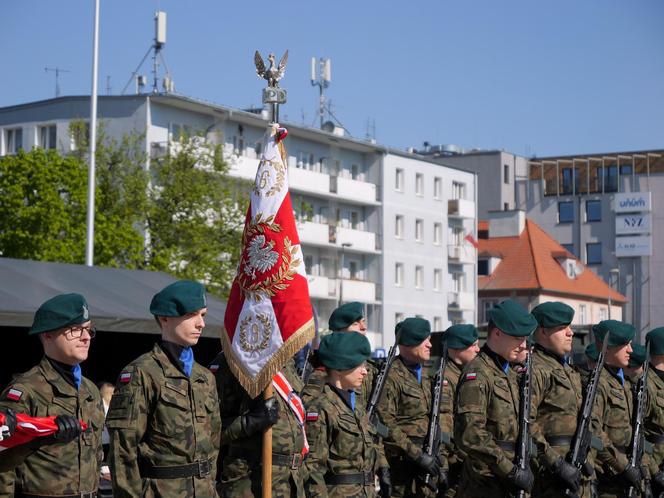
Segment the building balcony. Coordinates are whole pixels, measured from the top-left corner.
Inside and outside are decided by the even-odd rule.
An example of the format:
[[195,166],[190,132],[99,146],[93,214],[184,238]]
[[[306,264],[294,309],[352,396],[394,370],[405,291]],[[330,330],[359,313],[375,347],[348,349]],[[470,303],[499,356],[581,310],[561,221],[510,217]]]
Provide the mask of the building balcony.
[[329,194],[330,176],[326,174],[307,170],[295,167],[288,167],[289,181],[289,187],[300,191],[317,193],[322,194]]
[[340,197],[352,200],[372,203],[376,203],[377,199],[376,192],[376,185],[371,183],[354,180],[336,176],[332,176],[330,179],[330,186],[329,191],[336,194]]
[[343,244],[351,244],[350,249],[353,251],[363,251],[376,252],[376,234],[372,232],[368,232],[355,229],[340,227],[330,227],[330,242],[340,246]]
[[229,174],[234,177],[254,181],[258,170],[259,160],[234,155],[229,157],[228,161],[229,167]]
[[336,291],[337,281],[333,279],[327,278],[329,277],[308,275],[307,277],[310,297],[317,299],[336,299]]
[[297,227],[298,233],[301,243],[316,245],[329,245],[329,225],[307,221],[297,223]]
[[376,284],[372,282],[358,280],[344,279],[342,282],[343,289],[342,290],[342,298],[344,302],[355,301],[367,303],[373,303],[377,301],[376,296]]
[[469,244],[463,245],[448,245],[448,258],[450,262],[461,264],[474,264],[476,261],[476,252],[474,248]]
[[454,310],[473,310],[475,307],[475,297],[473,293],[463,292],[458,292],[454,291],[452,292],[448,292],[448,308]]
[[475,218],[475,203],[464,199],[449,199],[448,202],[448,216],[452,217],[472,219]]

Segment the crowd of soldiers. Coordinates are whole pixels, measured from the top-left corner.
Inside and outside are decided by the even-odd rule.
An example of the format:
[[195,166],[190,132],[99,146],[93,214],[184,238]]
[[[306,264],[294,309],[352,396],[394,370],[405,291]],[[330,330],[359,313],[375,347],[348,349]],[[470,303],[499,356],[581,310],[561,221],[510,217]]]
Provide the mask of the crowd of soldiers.
[[[195,361],[191,349],[198,341],[206,322],[205,288],[197,282],[177,281],[155,295],[149,307],[162,332],[161,342],[121,370],[106,417],[98,388],[80,372],[95,334],[85,298],[78,294],[59,295],[45,302],[37,311],[29,333],[39,336],[45,356],[35,368],[14,378],[0,396],[0,410],[7,418],[5,437],[13,437],[16,413],[55,417],[56,433],[0,452],[0,497],[97,497],[102,459],[109,466],[114,497],[253,497],[262,495],[261,450],[264,430],[272,429],[272,496],[277,497],[579,497],[664,496],[664,327],[647,333],[648,349],[633,343],[635,328],[621,321],[605,320],[593,326],[593,341],[586,350],[589,365],[584,369],[571,363],[574,309],[561,302],[545,302],[529,312],[513,300],[505,300],[490,310],[486,343],[480,348],[475,325],[453,325],[437,338],[442,354],[431,370],[432,335],[428,320],[409,317],[395,326],[396,343],[385,361],[372,360],[362,304],[347,302],[329,316],[330,333],[324,336],[300,373],[293,359],[274,377],[275,396],[251,398],[233,375],[223,352],[206,368]],[[107,427],[111,451],[103,457],[101,433]]]

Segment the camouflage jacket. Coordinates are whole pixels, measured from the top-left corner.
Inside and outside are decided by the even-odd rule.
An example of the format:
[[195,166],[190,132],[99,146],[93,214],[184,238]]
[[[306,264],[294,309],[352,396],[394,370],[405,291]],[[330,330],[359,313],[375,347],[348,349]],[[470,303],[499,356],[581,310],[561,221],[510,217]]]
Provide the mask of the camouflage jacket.
[[[225,454],[221,478],[221,495],[237,498],[260,496],[261,484],[260,464],[262,447],[262,433],[257,433],[247,437],[244,433],[240,416],[249,412],[254,404],[263,398],[252,400],[231,372],[224,354],[220,353],[212,362],[219,367],[215,374],[217,385],[220,411],[223,423],[222,442]],[[275,391],[275,396],[279,404],[279,419],[272,428],[272,447],[273,455],[283,455],[297,459],[297,455],[301,455],[304,447],[304,434],[292,410]],[[273,496],[304,496],[304,468],[300,460],[291,466],[277,465],[273,460],[272,473],[272,488]],[[302,385],[293,361],[289,361],[282,371],[294,390],[300,392]]]
[[454,407],[456,403],[456,392],[459,381],[461,370],[458,365],[448,357],[446,366],[442,390],[440,410],[441,431],[442,429],[444,439],[451,440],[443,446],[443,452],[449,466],[457,462],[464,460],[459,450],[453,442],[454,426]]
[[648,379],[648,398],[649,402],[644,424],[645,439],[653,444],[653,451],[650,457],[650,473],[654,474],[664,465],[664,441],[658,442],[654,439],[664,438],[664,371],[656,370],[651,364]]
[[[152,351],[143,355],[127,366],[120,375],[107,415],[106,422],[110,436],[110,453],[109,460],[113,482],[113,494],[115,498],[147,496],[174,496],[217,497],[214,482],[216,471],[216,462],[220,441],[221,428],[214,376],[206,369],[194,361],[190,377],[186,376],[171,360],[158,343]],[[148,478],[151,467],[180,466],[206,460],[210,462],[209,474],[202,476],[164,479]]]
[[507,491],[499,478],[504,479],[513,467],[514,448],[507,448],[510,444],[514,445],[518,436],[519,395],[517,374],[513,367],[504,369],[499,364],[500,359],[485,344],[478,355],[465,367],[457,391],[457,402],[454,423],[454,437],[456,445],[465,453],[465,458],[459,492],[464,491],[465,496],[501,496]]
[[2,452],[3,465],[13,460],[17,468],[0,474],[0,496],[8,497],[25,493],[40,495],[60,495],[86,493],[97,491],[102,455],[101,436],[104,420],[104,413],[99,391],[93,382],[83,376],[79,391],[58,372],[45,356],[40,363],[27,372],[16,377],[0,396],[0,406],[36,417],[59,415],[72,415],[88,423],[89,429],[76,440],[65,444],[57,443],[42,446],[37,449],[29,449],[25,444]]
[[309,479],[306,488],[308,497],[375,497],[375,487],[373,482],[369,485],[351,484],[328,486],[324,483],[326,474],[337,475],[375,472],[378,467],[378,446],[374,443],[375,435],[367,417],[365,406],[357,403],[354,411],[349,407],[338,392],[326,384],[321,395],[311,402],[307,409],[307,431],[311,444],[307,465]]

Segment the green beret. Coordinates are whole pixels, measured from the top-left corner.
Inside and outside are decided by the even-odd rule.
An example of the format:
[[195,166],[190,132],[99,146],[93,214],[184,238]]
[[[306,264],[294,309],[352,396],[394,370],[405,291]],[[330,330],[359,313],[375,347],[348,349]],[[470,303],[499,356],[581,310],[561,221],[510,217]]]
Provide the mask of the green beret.
[[598,360],[599,356],[599,351],[597,347],[595,342],[592,342],[586,346],[585,351],[585,355],[590,359],[596,362]]
[[646,360],[646,348],[642,345],[635,343],[631,343],[632,351],[630,354],[629,362],[628,366],[631,368],[637,368],[643,365]]
[[464,349],[474,344],[478,338],[478,332],[476,327],[471,324],[456,324],[448,328],[442,336],[443,340],[447,342],[448,348],[459,349]]
[[396,325],[395,330],[395,334],[399,334],[399,344],[407,346],[415,346],[423,342],[428,337],[431,335],[430,323],[425,319],[414,317],[409,317]]
[[85,299],[82,295],[75,293],[58,295],[44,302],[35,313],[33,323],[29,331],[29,335],[40,334],[46,332],[84,323],[89,321],[89,314],[88,305]]
[[529,336],[537,328],[538,324],[534,316],[514,300],[508,299],[496,305],[488,311],[489,318],[497,328],[508,335],[516,337],[522,337]]
[[180,280],[169,285],[153,296],[150,306],[150,313],[155,316],[172,317],[176,317],[183,316],[189,313],[195,312],[207,306],[205,288],[201,283],[187,280]]
[[356,367],[368,359],[371,355],[371,348],[368,339],[362,334],[358,332],[334,332],[323,337],[318,350],[318,357],[323,365],[329,369],[338,370],[348,370]]
[[664,327],[660,327],[652,330],[646,334],[646,342],[650,342],[650,353],[653,355],[664,355]]
[[349,302],[340,306],[333,311],[329,319],[329,328],[333,331],[337,331],[345,329],[355,322],[364,317],[364,308],[362,304],[358,302]]
[[553,328],[561,326],[566,326],[571,324],[574,316],[574,309],[565,303],[559,302],[545,302],[535,307],[531,312],[537,321],[540,327],[547,328]]
[[629,343],[634,338],[636,330],[632,325],[616,320],[604,320],[593,326],[592,329],[595,340],[601,343],[604,339],[605,335],[609,333],[608,347],[612,347],[621,346]]

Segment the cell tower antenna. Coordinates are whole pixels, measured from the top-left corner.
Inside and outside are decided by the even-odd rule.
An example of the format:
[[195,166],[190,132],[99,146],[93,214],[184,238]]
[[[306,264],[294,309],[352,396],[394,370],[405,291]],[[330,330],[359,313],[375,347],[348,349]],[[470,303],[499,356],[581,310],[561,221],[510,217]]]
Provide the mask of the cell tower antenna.
[[315,57],[311,57],[311,86],[319,86],[319,108],[318,112],[320,120],[320,128],[323,128],[326,105],[326,101],[324,91],[331,83],[331,60],[328,58],[321,58],[317,61]]
[[54,72],[55,74],[55,96],[56,98],[60,96],[61,95],[59,77],[60,79],[60,73],[71,73],[71,71],[70,70],[62,69],[58,67],[53,68],[49,67],[45,67],[45,72]]

